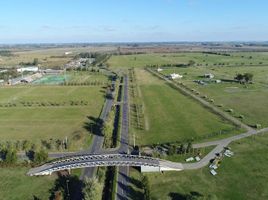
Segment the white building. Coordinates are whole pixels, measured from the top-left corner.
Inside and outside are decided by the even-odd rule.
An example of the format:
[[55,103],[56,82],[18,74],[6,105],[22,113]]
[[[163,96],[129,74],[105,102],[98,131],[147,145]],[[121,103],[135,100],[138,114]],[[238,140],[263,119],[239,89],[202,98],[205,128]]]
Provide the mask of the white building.
[[37,67],[25,67],[23,68],[19,68],[18,67],[17,72],[21,73],[26,72],[38,72],[39,68]]
[[207,78],[211,79],[215,77],[213,74],[209,73],[207,74],[205,74],[204,77]]
[[175,73],[171,73],[173,74],[170,74],[170,78],[174,80],[175,79],[179,79],[183,77],[183,76]]
[[163,69],[159,68],[156,70],[159,72],[163,71]]

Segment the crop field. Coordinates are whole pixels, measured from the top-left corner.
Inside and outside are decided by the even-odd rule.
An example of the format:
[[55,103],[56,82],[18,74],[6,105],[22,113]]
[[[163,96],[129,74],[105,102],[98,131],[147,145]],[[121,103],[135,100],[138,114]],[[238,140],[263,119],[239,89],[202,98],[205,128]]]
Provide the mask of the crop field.
[[184,141],[207,136],[212,133],[219,132],[224,130],[231,134],[237,133],[233,126],[216,115],[212,113],[190,98],[183,95],[169,86],[165,84],[165,82],[153,76],[148,72],[144,70],[137,70],[137,79],[144,104],[145,130],[137,130],[137,140],[140,145],[161,143],[179,141]]
[[[249,125],[260,124],[264,127],[268,126],[268,100],[268,69],[267,65],[262,67],[200,67],[178,68],[165,69],[162,73],[166,75],[174,72],[185,76],[180,80],[190,87],[198,91],[203,95],[206,95],[210,98],[214,99],[216,104],[220,105],[221,104],[224,106],[223,109],[233,109],[235,116],[243,115],[244,117],[243,121]],[[219,84],[213,83],[209,83],[206,85],[200,85],[192,81],[197,80],[204,80],[201,76],[207,73],[211,73],[215,75],[215,79],[233,79],[237,73],[253,73],[253,84],[249,84],[245,85],[237,83],[229,83],[223,82]]]
[[13,140],[24,140],[37,141],[43,139],[48,139],[52,138],[59,139],[63,139],[67,137],[71,138],[78,134],[81,138],[80,139],[74,148],[81,148],[89,134],[88,130],[84,127],[89,120],[87,117],[97,118],[100,114],[104,99],[105,90],[99,86],[34,86],[30,87],[26,86],[19,86],[15,87],[0,87],[0,110],[1,114],[0,119],[0,124],[1,128],[0,133],[0,140],[12,141]]
[[113,56],[108,60],[108,64],[113,68],[117,68],[118,67],[122,68],[131,67],[144,67],[148,65],[157,65],[162,66],[160,65],[177,64],[187,64],[191,59],[198,65],[207,66],[205,65],[212,66],[224,66],[226,65],[231,66],[236,65],[234,66],[253,65],[263,65],[268,64],[268,56],[267,58],[268,53],[264,53],[260,52],[261,53],[230,53],[230,56],[219,55],[198,53],[181,53],[159,54],[147,54],[129,55],[125,55]]
[[1,180],[0,183],[0,196],[2,200],[7,200],[30,199],[34,199],[34,197],[36,197],[42,199],[49,199],[50,194],[49,190],[53,188],[54,182],[56,177],[54,176],[36,177],[30,177],[25,175],[29,169],[30,168],[20,167],[16,167],[12,168],[1,168],[0,173]]
[[[158,173],[149,174],[149,179],[151,186],[151,190],[153,198],[162,200],[169,199],[190,199],[190,197],[201,197],[201,199],[220,199],[218,200],[233,199],[242,200],[247,199],[256,200],[268,198],[267,182],[268,176],[268,171],[267,167],[268,163],[267,155],[268,147],[267,145],[268,141],[268,134],[265,135],[252,137],[241,140],[231,144],[232,151],[235,153],[234,157],[229,158],[225,157],[223,160],[221,165],[217,171],[219,173],[214,178],[210,173],[208,167],[199,170],[176,172],[166,172],[163,174]],[[139,184],[139,176],[135,170],[132,174],[133,183]]]

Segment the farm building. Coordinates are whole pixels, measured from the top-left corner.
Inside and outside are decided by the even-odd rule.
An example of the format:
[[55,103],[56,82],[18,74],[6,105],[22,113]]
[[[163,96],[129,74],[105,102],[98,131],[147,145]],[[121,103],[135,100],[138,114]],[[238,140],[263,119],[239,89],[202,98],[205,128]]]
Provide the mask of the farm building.
[[23,68],[19,68],[18,67],[17,72],[21,73],[26,72],[38,72],[39,68],[37,67],[25,67]]
[[169,77],[174,80],[175,79],[179,79],[183,77],[184,76],[174,73],[172,73],[172,75],[171,73]]

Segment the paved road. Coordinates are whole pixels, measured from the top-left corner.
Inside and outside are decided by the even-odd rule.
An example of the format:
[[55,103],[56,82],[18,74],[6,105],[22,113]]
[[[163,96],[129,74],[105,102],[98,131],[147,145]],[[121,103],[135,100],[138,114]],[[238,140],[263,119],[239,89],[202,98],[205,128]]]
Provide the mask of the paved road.
[[[100,133],[99,135],[95,135],[93,136],[93,140],[91,146],[88,151],[85,152],[92,154],[96,154],[100,153],[103,145],[104,138],[102,134]],[[104,122],[106,121],[110,111],[111,111],[114,101],[114,99],[112,98],[106,98],[105,103],[100,116],[99,118]],[[91,178],[93,178],[96,168],[85,168],[82,173],[80,177],[80,180],[84,180],[86,177]],[[112,81],[112,86],[115,87],[115,81]],[[112,93],[112,96],[114,96],[114,93]]]
[[251,130],[245,133],[237,135],[224,139],[211,142],[207,142],[193,145],[194,148],[201,148],[215,145],[216,147],[200,161],[196,163],[182,164],[184,169],[184,170],[195,169],[199,169],[206,166],[212,159],[214,159],[216,154],[222,152],[224,149],[226,147],[232,142],[248,137],[255,135],[264,133],[268,133],[268,128],[263,128],[265,129],[257,130]]
[[[129,111],[128,92],[128,77],[126,74],[124,77],[124,87],[123,100],[121,129],[120,148],[119,147],[118,153],[122,153],[124,154],[128,153],[129,149],[128,148],[128,143],[129,123]],[[116,199],[120,200],[124,200],[127,199],[128,193],[128,181],[129,171],[129,167],[119,167],[118,174],[117,182],[117,186]]]

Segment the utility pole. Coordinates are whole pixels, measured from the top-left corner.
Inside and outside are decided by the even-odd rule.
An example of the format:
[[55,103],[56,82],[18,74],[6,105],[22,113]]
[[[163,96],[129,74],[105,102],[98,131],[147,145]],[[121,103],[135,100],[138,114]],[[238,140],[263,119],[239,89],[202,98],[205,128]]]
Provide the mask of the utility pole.
[[70,196],[68,182],[69,184],[69,179],[66,180],[67,190],[67,194],[69,200],[70,198]]
[[134,149],[136,145],[135,140],[135,132],[133,135],[134,145]]

